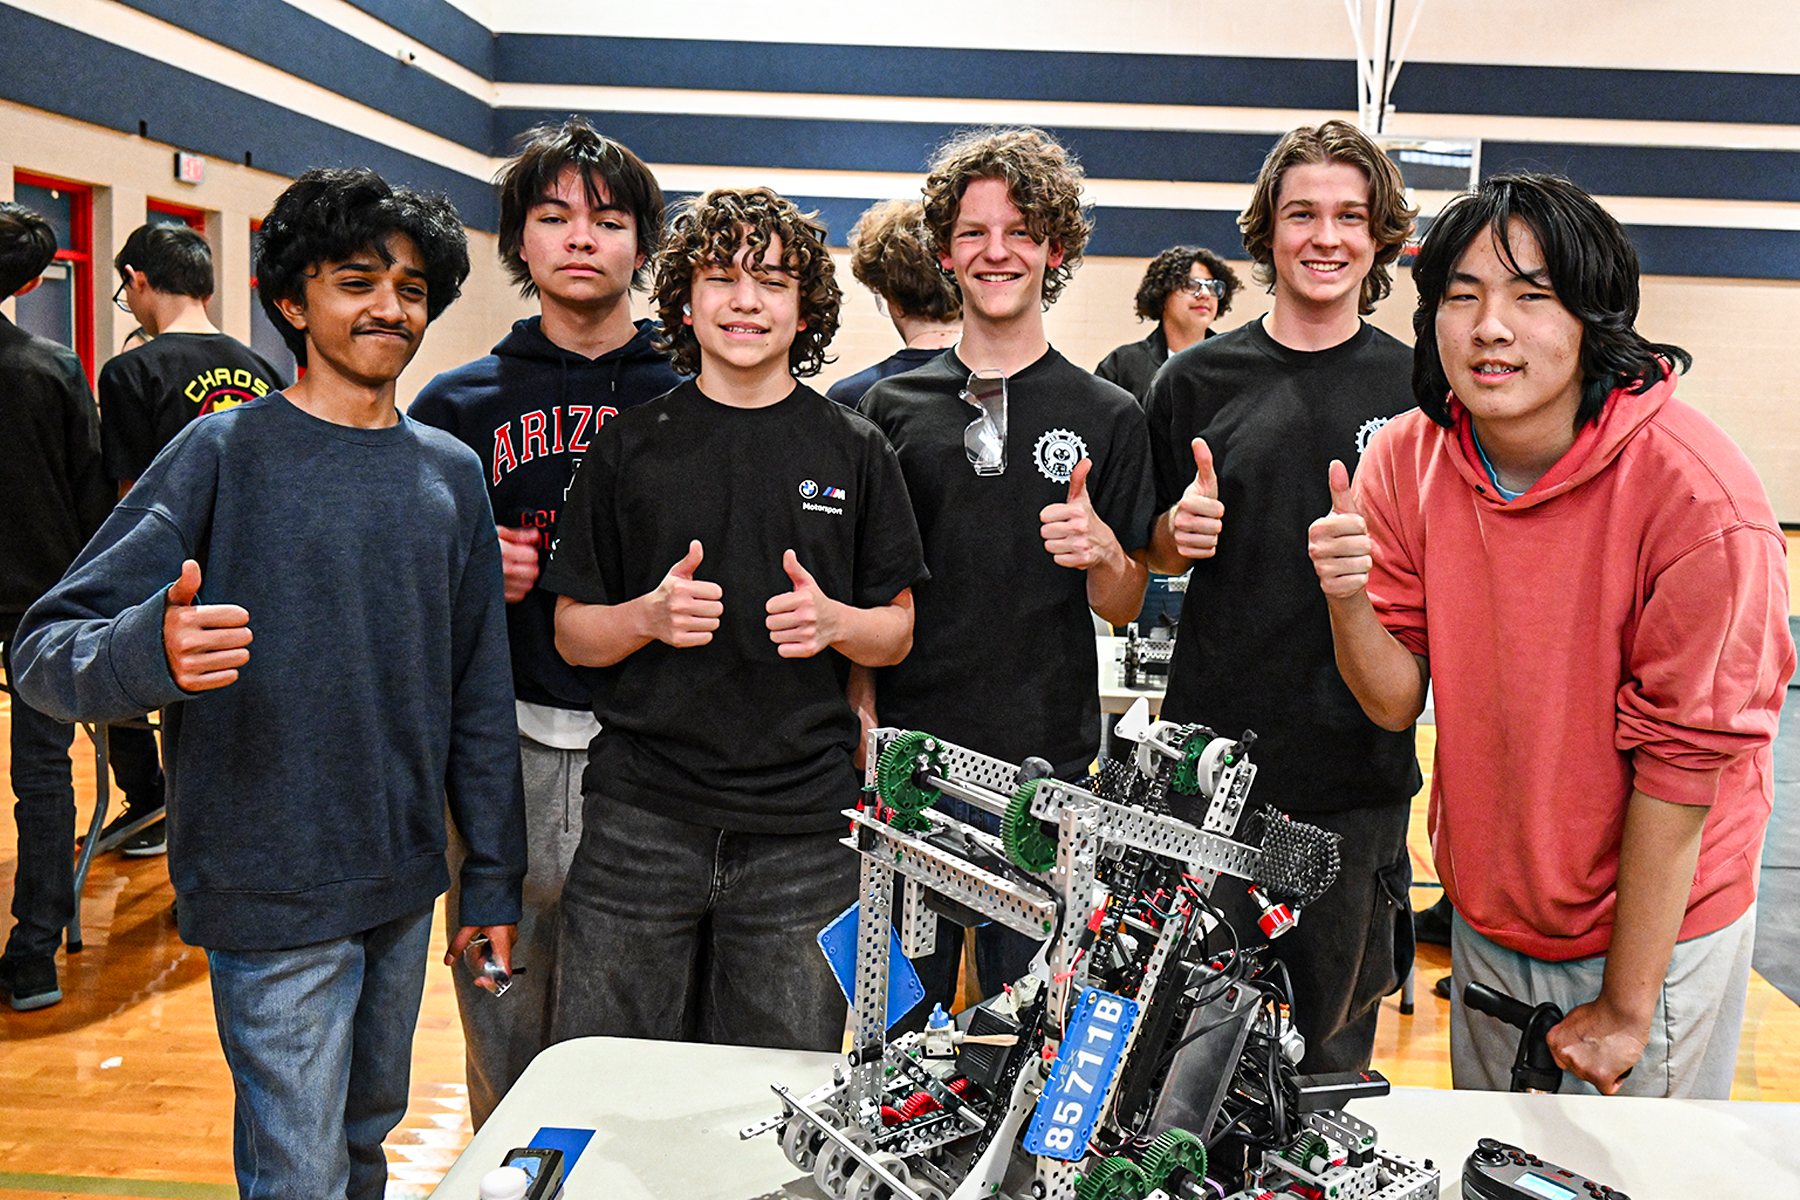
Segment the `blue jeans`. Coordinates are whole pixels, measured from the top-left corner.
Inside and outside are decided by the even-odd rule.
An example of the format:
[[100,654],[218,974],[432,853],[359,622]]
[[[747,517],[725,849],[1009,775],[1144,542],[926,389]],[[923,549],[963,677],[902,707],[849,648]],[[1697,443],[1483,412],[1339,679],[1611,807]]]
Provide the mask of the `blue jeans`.
[[381,1142],[404,1116],[409,1090],[411,1048],[423,991],[432,912],[429,906],[358,934],[298,948],[267,951],[208,951],[216,1021],[235,1089],[234,1164],[243,1200],[380,1200],[388,1174]]
[[752,834],[683,822],[591,792],[586,797],[581,842],[564,885],[552,1037],[615,1036],[831,1051],[842,1049],[846,1001],[815,938],[820,930],[856,900],[860,859],[840,843],[841,831],[786,835]]

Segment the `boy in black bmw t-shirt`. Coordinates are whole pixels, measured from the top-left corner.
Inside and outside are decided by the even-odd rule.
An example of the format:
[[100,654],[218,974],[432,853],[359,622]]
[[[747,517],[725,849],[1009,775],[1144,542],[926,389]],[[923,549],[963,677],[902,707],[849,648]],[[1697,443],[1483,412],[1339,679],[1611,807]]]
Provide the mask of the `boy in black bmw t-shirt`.
[[655,298],[676,370],[698,376],[660,399],[619,414],[597,431],[559,520],[560,541],[541,585],[558,594],[557,647],[574,664],[612,669],[595,709],[603,728],[590,749],[582,840],[566,881],[553,1036],[633,1036],[837,1050],[841,1043],[845,1004],[814,937],[855,898],[857,857],[837,842],[859,782],[852,763],[860,728],[844,692],[850,667],[897,663],[912,645],[912,586],[924,578],[923,554],[899,466],[879,430],[795,380],[817,372],[837,324],[840,295],[820,226],[779,195],[760,188],[708,192],[677,218],[658,260]]

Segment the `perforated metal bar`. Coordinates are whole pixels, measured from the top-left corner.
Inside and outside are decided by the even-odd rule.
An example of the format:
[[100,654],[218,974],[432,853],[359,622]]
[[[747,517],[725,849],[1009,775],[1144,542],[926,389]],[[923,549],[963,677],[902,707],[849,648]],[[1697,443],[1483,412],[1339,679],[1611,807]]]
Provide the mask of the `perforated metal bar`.
[[[884,1040],[886,1029],[886,999],[888,987],[893,871],[876,857],[865,853],[861,857],[854,1021],[855,1036],[853,1045],[860,1047]],[[845,1095],[842,1113],[847,1119],[873,1110],[877,1128],[879,1124],[879,1106],[883,1074],[881,1061],[877,1058],[853,1068],[851,1084]]]
[[1193,827],[1172,817],[1108,801],[1067,784],[1048,783],[1039,787],[1032,805],[1032,814],[1043,820],[1056,820],[1067,804],[1094,810],[1107,843],[1122,843],[1215,873],[1220,871],[1245,879],[1253,878],[1259,855],[1256,850],[1223,836],[1196,832]]
[[875,842],[864,856],[865,863],[875,856],[888,868],[1019,932],[1042,942],[1054,926],[1055,906],[1050,898],[970,864],[950,853],[858,812],[852,818]]
[[932,953],[936,948],[937,914],[924,904],[924,889],[917,879],[909,877],[903,880],[900,908],[899,931],[902,953],[909,958],[918,958]]

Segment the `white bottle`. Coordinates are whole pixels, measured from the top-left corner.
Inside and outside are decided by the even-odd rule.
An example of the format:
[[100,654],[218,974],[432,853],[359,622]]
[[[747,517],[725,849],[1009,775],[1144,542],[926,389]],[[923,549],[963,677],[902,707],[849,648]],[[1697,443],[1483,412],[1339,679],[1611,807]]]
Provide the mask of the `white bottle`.
[[481,1179],[479,1185],[479,1200],[525,1200],[531,1179],[524,1170],[514,1167],[504,1166],[488,1171]]

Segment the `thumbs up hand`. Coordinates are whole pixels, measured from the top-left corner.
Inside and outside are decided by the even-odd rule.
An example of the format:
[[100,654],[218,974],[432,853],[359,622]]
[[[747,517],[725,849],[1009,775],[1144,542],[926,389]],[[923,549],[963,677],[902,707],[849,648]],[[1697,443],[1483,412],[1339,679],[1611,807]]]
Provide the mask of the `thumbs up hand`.
[[248,646],[252,640],[247,610],[237,605],[195,605],[203,576],[196,560],[184,560],[180,578],[166,591],[162,638],[172,680],[185,692],[199,692],[222,688],[238,680],[238,669],[249,661]]
[[1116,540],[1110,528],[1096,513],[1086,484],[1093,465],[1090,459],[1082,458],[1071,471],[1067,501],[1046,506],[1040,511],[1041,533],[1047,551],[1058,565],[1080,570],[1087,570],[1105,561]]
[[842,605],[828,597],[800,563],[794,550],[789,549],[784,552],[783,568],[793,586],[792,590],[770,598],[766,606],[766,625],[780,655],[789,658],[812,657],[833,644],[838,637]]
[[677,648],[686,648],[708,644],[719,627],[722,613],[722,589],[717,583],[695,579],[695,572],[703,560],[703,548],[699,540],[693,540],[686,555],[670,569],[656,590],[652,593],[651,620],[652,631],[657,639]]
[[1368,533],[1368,527],[1351,491],[1348,471],[1341,461],[1333,460],[1327,470],[1332,506],[1331,512],[1313,522],[1308,530],[1308,551],[1327,598],[1350,599],[1365,590],[1372,567],[1373,542]]
[[1171,511],[1171,527],[1176,547],[1183,558],[1204,559],[1214,556],[1222,529],[1223,505],[1219,499],[1219,486],[1210,448],[1202,437],[1191,440],[1196,467],[1195,478]]

